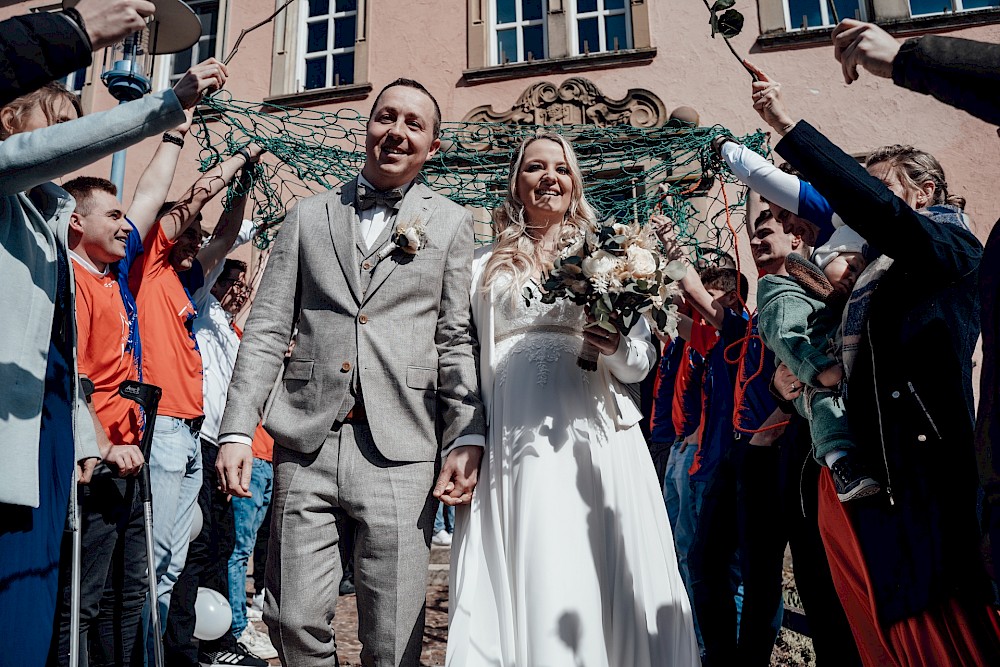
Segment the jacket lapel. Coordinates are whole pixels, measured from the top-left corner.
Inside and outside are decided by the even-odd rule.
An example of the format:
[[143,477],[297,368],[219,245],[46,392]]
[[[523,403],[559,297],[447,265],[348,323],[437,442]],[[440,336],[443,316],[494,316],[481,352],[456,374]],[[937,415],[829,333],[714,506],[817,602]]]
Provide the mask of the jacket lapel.
[[[403,199],[394,221],[387,228],[391,226],[390,234],[400,227],[406,228],[418,223],[427,226],[430,221],[430,204],[432,193],[427,187],[420,183],[415,183]],[[399,264],[397,251],[385,258],[377,264],[370,284],[362,301],[368,301]],[[379,250],[389,240],[387,238],[374,245]]]
[[330,230],[335,252],[354,299],[359,305],[362,301],[363,295],[359,282],[359,268],[357,264],[355,252],[356,242],[356,215],[354,204],[357,180],[355,179],[347,183],[341,185],[335,196],[327,202],[327,207]]

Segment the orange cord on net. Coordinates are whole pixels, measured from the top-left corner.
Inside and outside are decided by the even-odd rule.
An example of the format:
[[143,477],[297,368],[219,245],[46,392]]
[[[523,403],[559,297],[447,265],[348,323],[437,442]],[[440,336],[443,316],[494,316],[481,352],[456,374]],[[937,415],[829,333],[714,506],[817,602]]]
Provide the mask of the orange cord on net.
[[[745,403],[746,387],[763,373],[764,364],[763,343],[759,335],[754,332],[753,318],[757,312],[750,311],[742,295],[737,289],[737,296],[743,312],[748,316],[746,332],[745,336],[727,346],[724,351],[724,357],[727,363],[737,365],[737,374],[734,398],[733,427],[737,432],[755,434],[787,426],[789,420],[756,429],[748,429],[741,426],[740,415]],[[734,240],[733,246],[738,276],[742,273],[741,260],[737,235],[732,223],[727,193],[724,183],[721,187],[725,211],[726,225]],[[757,369],[748,376],[744,361],[747,355],[749,346],[752,340],[758,341],[762,351],[759,356]],[[739,345],[739,356],[735,359],[731,359],[731,350]]]

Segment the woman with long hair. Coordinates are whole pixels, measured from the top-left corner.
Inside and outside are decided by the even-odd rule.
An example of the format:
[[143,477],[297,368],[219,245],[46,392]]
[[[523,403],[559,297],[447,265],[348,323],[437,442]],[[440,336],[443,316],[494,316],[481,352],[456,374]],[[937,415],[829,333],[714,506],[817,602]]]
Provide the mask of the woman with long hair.
[[[496,243],[478,256],[473,272],[472,310],[480,345],[480,378],[490,426],[478,484],[471,506],[458,507],[453,549],[448,664],[466,667],[477,665],[571,665],[635,667],[697,665],[699,661],[689,601],[679,574],[668,520],[648,450],[639,426],[641,415],[624,385],[641,381],[652,368],[655,356],[648,327],[642,319],[630,332],[616,333],[585,327],[589,319],[583,308],[563,299],[549,305],[540,302],[540,282],[554,259],[596,226],[596,215],[585,198],[581,172],[571,144],[558,134],[542,132],[524,141],[513,155],[504,205],[494,212]],[[596,373],[581,369],[576,362],[586,340],[601,352]]]

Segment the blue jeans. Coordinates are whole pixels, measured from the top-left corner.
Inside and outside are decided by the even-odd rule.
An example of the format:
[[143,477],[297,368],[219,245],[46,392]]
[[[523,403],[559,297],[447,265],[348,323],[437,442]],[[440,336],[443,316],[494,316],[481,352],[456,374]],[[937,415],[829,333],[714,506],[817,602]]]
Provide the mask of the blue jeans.
[[254,457],[249,490],[251,494],[251,498],[232,497],[235,528],[235,546],[228,562],[228,592],[232,615],[232,633],[238,639],[248,624],[246,613],[246,573],[248,560],[256,542],[256,537],[270,504],[273,487],[273,470],[272,463]]
[[165,628],[171,592],[185,565],[198,496],[202,483],[202,461],[200,440],[183,420],[168,416],[156,416],[149,463],[152,496],[154,557],[156,564],[157,591],[161,628]]
[[[693,463],[697,449],[697,445],[689,444],[681,451],[682,441],[679,441],[672,447],[666,468],[663,489],[663,493],[672,529],[679,572],[694,609],[688,559],[696,528],[695,497],[688,471]],[[696,634],[701,642],[697,619],[695,616],[694,623]]]
[[454,533],[454,506],[447,506],[443,503],[439,502],[435,518],[434,529],[434,535],[443,530],[449,533]]

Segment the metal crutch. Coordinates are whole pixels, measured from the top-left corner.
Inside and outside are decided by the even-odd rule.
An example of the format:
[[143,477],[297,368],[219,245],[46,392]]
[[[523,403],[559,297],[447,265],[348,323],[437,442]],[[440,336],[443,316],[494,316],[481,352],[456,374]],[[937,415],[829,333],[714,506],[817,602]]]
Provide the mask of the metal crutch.
[[155,667],[164,667],[163,641],[158,608],[156,567],[153,546],[152,494],[150,484],[149,461],[153,433],[158,405],[162,392],[159,386],[128,380],[119,385],[119,395],[140,405],[143,409],[145,426],[140,446],[145,461],[140,474],[139,485],[143,504],[149,596],[150,600],[150,614],[154,633]]

